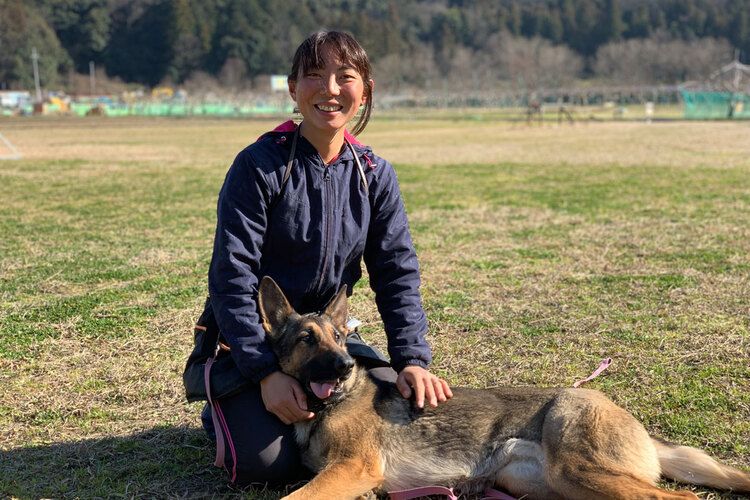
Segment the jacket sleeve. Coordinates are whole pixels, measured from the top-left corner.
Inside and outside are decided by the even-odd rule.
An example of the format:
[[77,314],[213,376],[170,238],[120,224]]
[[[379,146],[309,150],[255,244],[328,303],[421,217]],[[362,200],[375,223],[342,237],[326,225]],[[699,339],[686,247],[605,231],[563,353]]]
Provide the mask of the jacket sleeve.
[[237,157],[228,172],[219,195],[217,210],[217,225],[208,282],[211,303],[220,331],[231,347],[231,354],[241,373],[257,383],[270,373],[279,370],[278,361],[265,339],[265,333],[261,325],[257,305],[258,274],[264,237],[266,230],[270,188],[265,177],[254,165],[251,156],[247,151],[242,151]]
[[431,361],[431,350],[425,338],[427,330],[427,321],[421,302],[419,269],[416,254],[409,230],[405,209],[394,170],[390,164],[384,162],[376,167],[378,175],[371,192],[372,211],[364,257],[377,306],[385,327],[391,363],[396,371],[401,371],[406,365],[418,365],[426,368]]

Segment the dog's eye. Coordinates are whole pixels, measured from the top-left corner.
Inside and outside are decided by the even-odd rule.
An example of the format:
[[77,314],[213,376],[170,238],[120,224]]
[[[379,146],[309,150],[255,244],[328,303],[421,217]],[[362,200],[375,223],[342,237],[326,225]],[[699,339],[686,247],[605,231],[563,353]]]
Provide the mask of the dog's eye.
[[341,338],[341,334],[337,331],[334,331],[334,338],[337,343],[340,342]]
[[314,344],[315,342],[315,338],[313,334],[309,331],[305,331],[297,337],[296,341],[299,342],[304,342],[308,344]]

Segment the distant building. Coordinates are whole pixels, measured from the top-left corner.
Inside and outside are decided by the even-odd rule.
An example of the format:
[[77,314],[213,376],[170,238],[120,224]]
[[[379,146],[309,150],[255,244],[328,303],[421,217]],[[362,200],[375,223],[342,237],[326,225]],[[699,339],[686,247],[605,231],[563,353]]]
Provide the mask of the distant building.
[[704,82],[686,82],[680,86],[680,92],[685,106],[684,117],[690,119],[750,119],[750,67],[736,60],[716,71]]
[[0,91],[0,107],[13,108],[18,108],[27,105],[31,102],[31,93],[28,91]]

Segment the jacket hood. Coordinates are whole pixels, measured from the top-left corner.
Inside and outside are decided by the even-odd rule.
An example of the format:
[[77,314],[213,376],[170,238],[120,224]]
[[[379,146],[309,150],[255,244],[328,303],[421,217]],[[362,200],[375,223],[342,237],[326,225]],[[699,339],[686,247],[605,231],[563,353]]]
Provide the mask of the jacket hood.
[[[362,143],[347,130],[344,131],[345,139],[350,142],[354,146],[356,146],[362,150],[358,153],[365,161],[369,169],[375,169],[376,164],[371,157],[372,148]],[[258,137],[257,141],[273,134],[294,132],[298,126],[293,120],[288,120],[278,125],[272,130],[265,133]]]
[[[291,132],[295,131],[298,126],[293,120],[289,120],[282,123],[277,126],[272,130],[261,135],[258,139],[259,140],[265,137],[270,134],[275,133],[282,133]],[[347,130],[345,130],[344,135],[346,140],[350,142],[353,145],[363,147],[367,147],[359,141]]]

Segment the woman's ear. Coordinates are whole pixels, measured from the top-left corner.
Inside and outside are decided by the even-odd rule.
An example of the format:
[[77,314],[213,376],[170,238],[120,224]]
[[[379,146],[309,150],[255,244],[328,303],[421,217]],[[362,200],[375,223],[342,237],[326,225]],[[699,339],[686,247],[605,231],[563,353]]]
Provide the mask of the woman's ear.
[[293,100],[296,102],[296,81],[292,80],[288,80],[288,87],[289,93]]
[[[369,79],[370,95],[371,97],[374,91],[375,83],[373,79]],[[363,95],[362,100],[363,105],[367,102],[367,98],[368,98],[367,92],[364,92]]]

